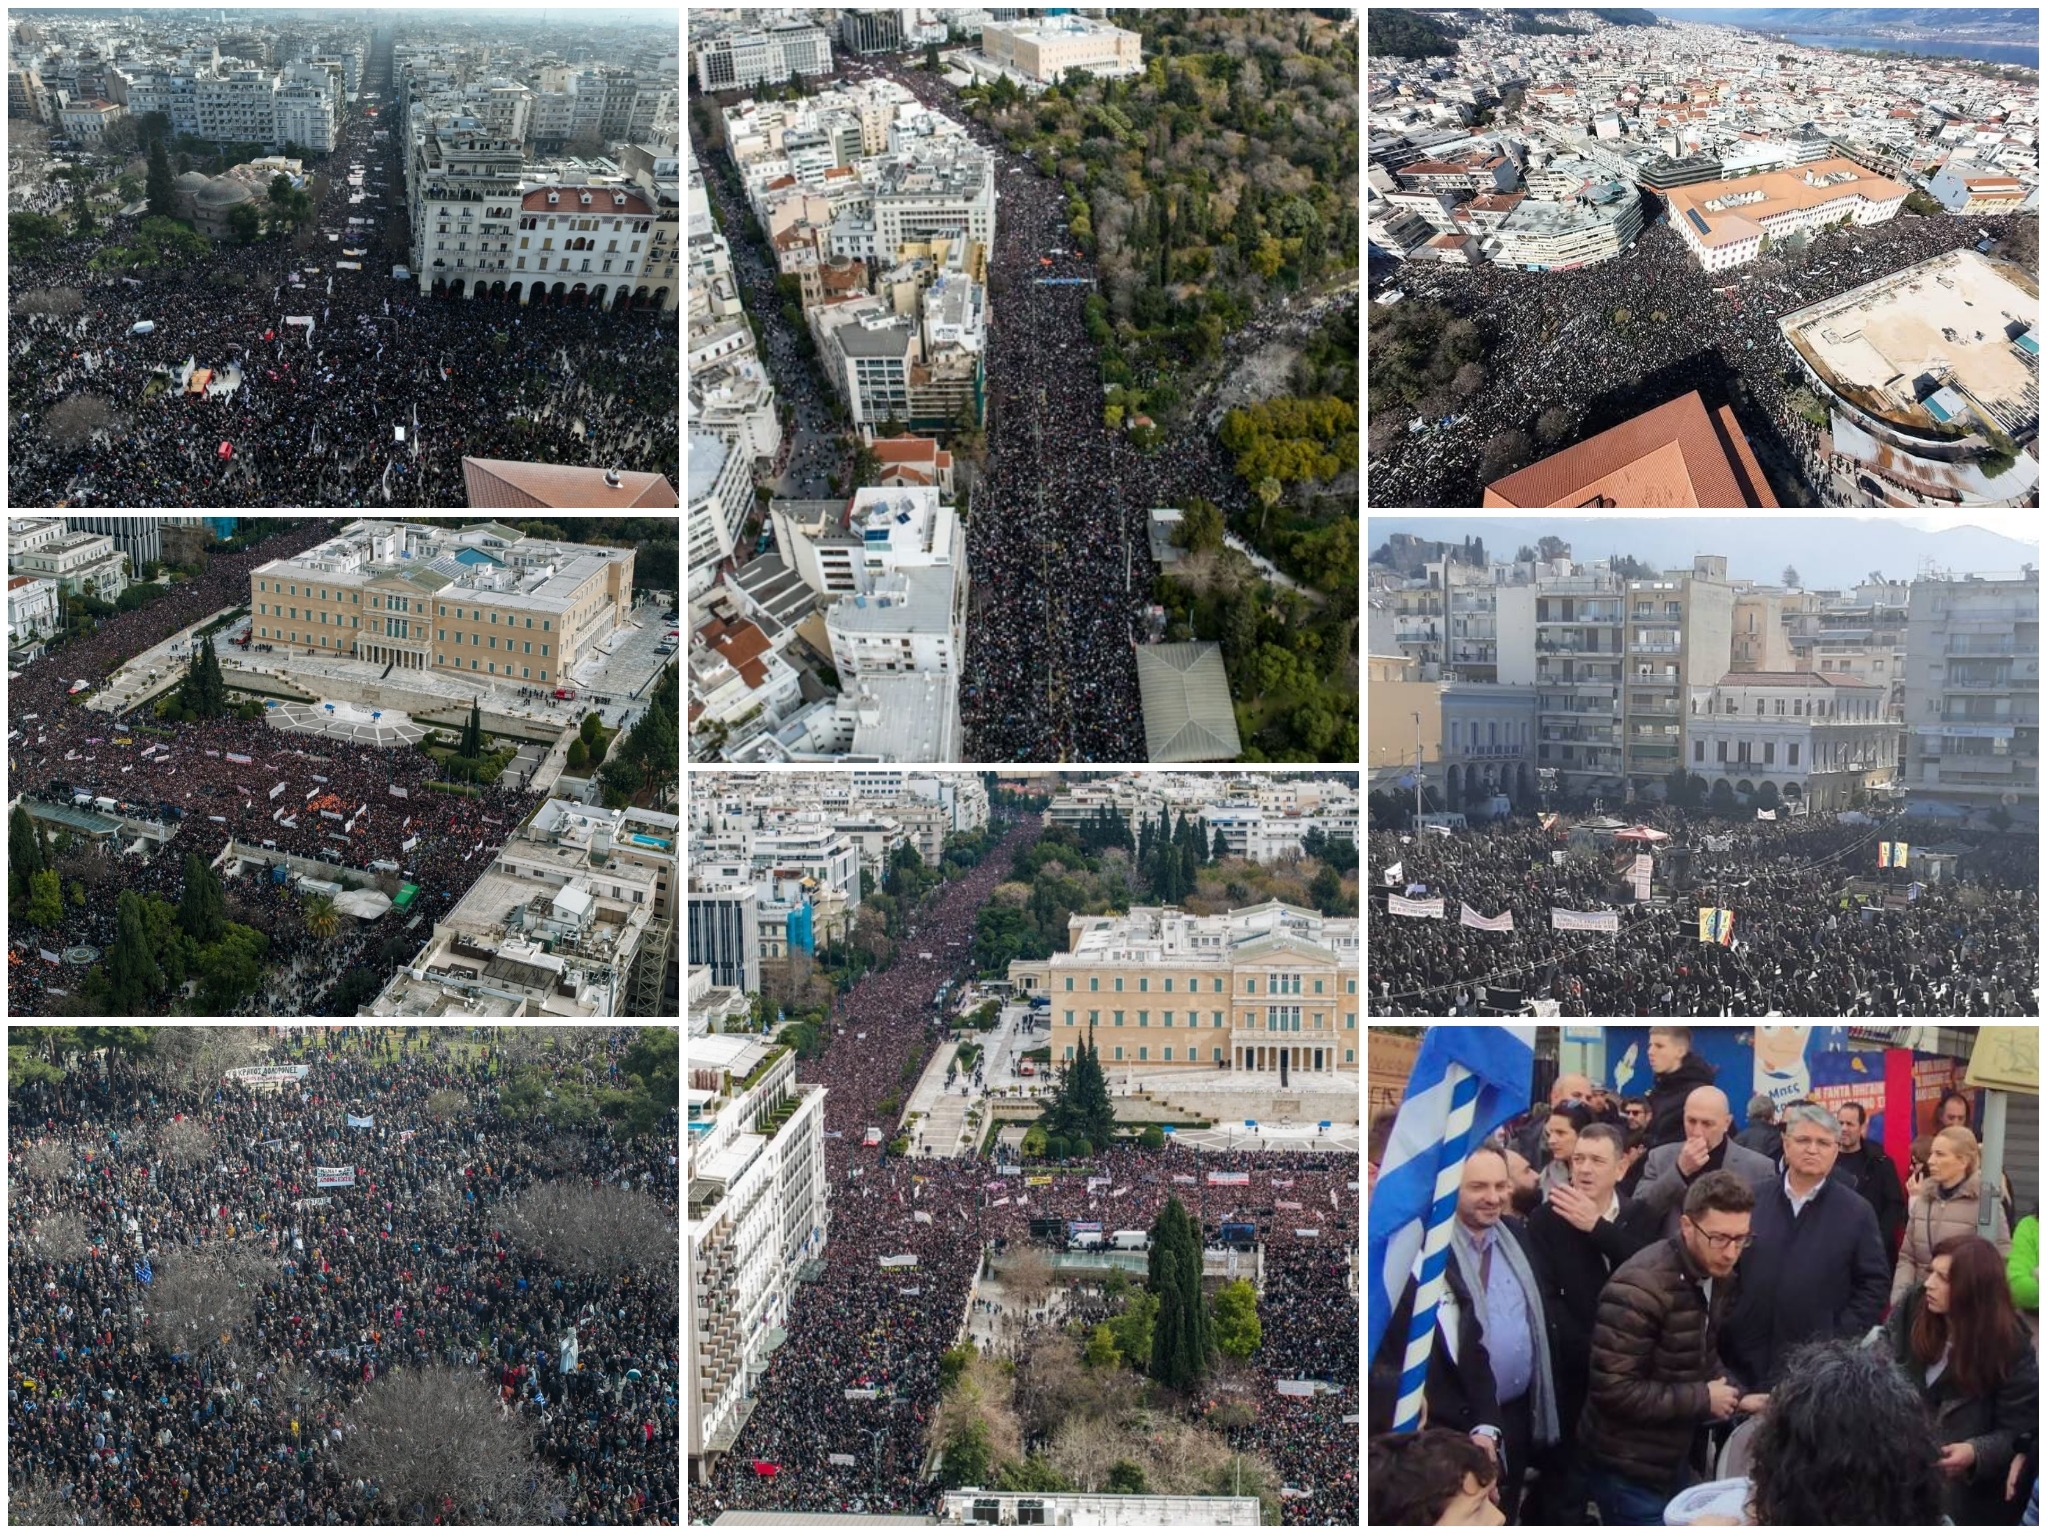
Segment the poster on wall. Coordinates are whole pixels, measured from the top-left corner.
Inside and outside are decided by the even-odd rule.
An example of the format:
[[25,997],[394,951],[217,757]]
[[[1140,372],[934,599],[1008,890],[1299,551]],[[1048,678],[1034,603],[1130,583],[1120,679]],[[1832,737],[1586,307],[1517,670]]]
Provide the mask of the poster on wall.
[[[1748,1099],[1761,1094],[1782,1105],[1812,1093],[1815,1060],[1846,1048],[1847,1029],[1840,1026],[1786,1025],[1749,1028],[1698,1028],[1691,1030],[1693,1051],[1715,1068],[1715,1082],[1728,1096],[1736,1131],[1746,1127]],[[1608,1086],[1626,1096],[1647,1095],[1655,1084],[1648,1056],[1648,1028],[1610,1026],[1604,1030]],[[1882,1083],[1882,1052],[1865,1052],[1871,1069]]]

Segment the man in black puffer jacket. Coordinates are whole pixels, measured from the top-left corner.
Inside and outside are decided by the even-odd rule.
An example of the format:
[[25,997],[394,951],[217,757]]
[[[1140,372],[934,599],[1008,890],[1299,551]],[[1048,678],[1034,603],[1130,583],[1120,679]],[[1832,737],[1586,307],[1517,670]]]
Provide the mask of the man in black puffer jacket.
[[1733,1302],[1734,1272],[1747,1238],[1756,1196],[1738,1176],[1712,1171],[1699,1177],[1687,1191],[1679,1233],[1648,1246],[1618,1268],[1601,1293],[1590,1353],[1587,1403],[1579,1426],[1579,1446],[1591,1474],[1592,1491],[1604,1524],[1660,1524],[1668,1500],[1692,1481],[1695,1441],[1704,1426],[1741,1410],[1760,1410],[1762,1397],[1744,1398],[1722,1372],[1718,1335]]
[[1715,1085],[1716,1069],[1692,1050],[1690,1029],[1659,1026],[1650,1029],[1648,1037],[1648,1059],[1654,1075],[1654,1085],[1648,1096],[1650,1105],[1649,1142],[1651,1149],[1687,1140],[1684,1118],[1685,1099],[1697,1087]]

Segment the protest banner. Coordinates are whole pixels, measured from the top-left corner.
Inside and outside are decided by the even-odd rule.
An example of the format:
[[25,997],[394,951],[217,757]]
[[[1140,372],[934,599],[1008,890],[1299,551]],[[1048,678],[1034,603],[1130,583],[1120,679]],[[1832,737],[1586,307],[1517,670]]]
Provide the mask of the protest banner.
[[315,1165],[315,1187],[354,1187],[356,1182],[355,1174],[356,1170],[353,1166],[344,1166],[332,1167]]
[[1553,929],[1618,933],[1618,913],[1612,911],[1598,912],[1581,912],[1553,907],[1551,911]]

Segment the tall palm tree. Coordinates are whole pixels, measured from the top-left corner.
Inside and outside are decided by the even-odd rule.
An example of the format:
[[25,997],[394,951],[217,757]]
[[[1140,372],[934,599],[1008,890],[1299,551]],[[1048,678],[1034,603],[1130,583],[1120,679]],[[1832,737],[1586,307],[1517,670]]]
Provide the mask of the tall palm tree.
[[332,937],[339,924],[339,914],[331,897],[323,893],[312,897],[307,903],[305,909],[305,918],[308,931],[322,940]]

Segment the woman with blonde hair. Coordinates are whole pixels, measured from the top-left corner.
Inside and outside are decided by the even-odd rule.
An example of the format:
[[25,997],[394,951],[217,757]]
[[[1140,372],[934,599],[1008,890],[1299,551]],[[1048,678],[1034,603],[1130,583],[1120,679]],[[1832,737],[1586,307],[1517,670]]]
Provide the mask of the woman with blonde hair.
[[[1890,1297],[1893,1307],[1929,1274],[1938,1245],[1947,1237],[1977,1235],[1981,1190],[1979,1179],[1982,1151],[1974,1134],[1966,1126],[1952,1125],[1937,1131],[1927,1156],[1927,1175],[1911,1186],[1905,1237],[1897,1259]],[[1993,1242],[2001,1256],[2010,1253],[2010,1230],[1997,1199],[1992,1201]]]

